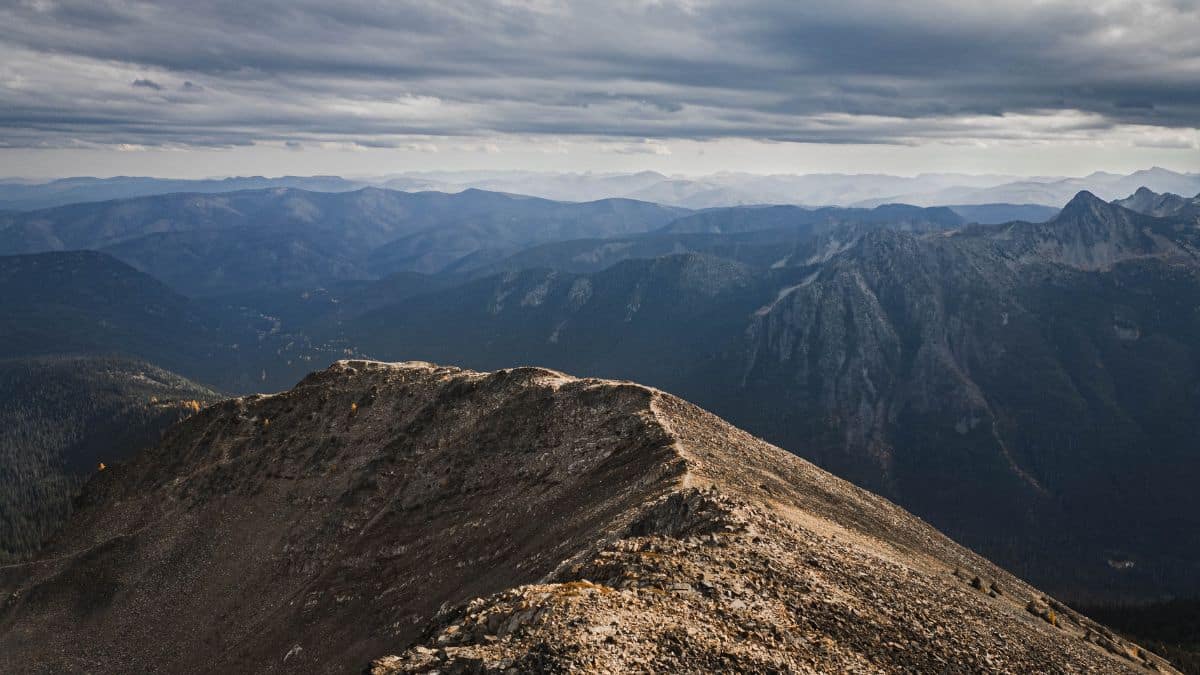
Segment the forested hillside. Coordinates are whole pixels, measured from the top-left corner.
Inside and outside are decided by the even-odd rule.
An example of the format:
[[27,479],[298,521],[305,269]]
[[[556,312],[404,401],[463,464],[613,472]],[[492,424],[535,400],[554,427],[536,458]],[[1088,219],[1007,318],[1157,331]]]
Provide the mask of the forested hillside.
[[88,357],[63,357],[0,361],[0,561],[17,559],[35,550],[69,515],[72,499],[84,481],[103,464],[110,465],[127,458],[156,438],[165,427],[191,414],[218,397],[216,393],[169,372],[143,362],[121,358]]

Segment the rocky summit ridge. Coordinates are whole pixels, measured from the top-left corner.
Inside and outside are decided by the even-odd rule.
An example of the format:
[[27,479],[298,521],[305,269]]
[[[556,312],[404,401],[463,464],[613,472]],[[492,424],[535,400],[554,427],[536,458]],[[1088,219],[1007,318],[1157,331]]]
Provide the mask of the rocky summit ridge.
[[70,522],[34,563],[0,568],[0,670],[7,672],[460,672],[1174,672],[1165,661],[1120,638],[958,545],[901,509],[666,393],[631,383],[577,378],[535,367],[480,373],[428,364],[342,361],[278,395],[244,397],[209,406],[171,430],[159,445],[91,479]]

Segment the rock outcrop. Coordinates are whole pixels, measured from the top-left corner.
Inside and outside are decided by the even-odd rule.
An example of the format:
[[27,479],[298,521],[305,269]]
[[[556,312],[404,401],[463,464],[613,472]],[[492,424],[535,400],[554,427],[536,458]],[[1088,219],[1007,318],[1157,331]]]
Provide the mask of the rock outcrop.
[[160,445],[91,479],[73,518],[38,562],[0,569],[0,668],[7,672],[453,672],[1139,672],[1172,670],[1166,662],[1115,635],[949,540],[914,516],[671,395],[632,383],[573,378],[554,371],[526,368],[484,374],[425,363],[339,362],[282,394],[235,399],[207,408],[174,428]]

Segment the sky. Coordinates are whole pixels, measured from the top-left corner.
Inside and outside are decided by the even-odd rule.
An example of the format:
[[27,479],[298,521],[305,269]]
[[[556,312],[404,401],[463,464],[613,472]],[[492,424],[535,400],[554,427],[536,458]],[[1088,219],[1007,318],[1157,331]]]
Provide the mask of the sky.
[[940,0],[807,2],[800,0],[651,0],[563,1],[193,0],[0,0],[0,176],[149,175],[181,177],[300,174],[375,175],[425,169],[519,169],[523,170],[802,173],[822,172],[915,174],[928,171],[1080,176],[1095,170],[1127,172],[1153,165],[1200,172],[1200,0]]

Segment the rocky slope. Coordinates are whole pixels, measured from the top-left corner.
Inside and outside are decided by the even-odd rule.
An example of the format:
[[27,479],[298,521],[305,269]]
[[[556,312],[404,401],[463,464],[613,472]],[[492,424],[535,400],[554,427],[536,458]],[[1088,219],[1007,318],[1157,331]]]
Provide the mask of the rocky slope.
[[1122,260],[1151,257],[1194,264],[1200,259],[1200,233],[1180,222],[1152,217],[1101,200],[1088,192],[1081,192],[1066,205],[1054,219],[1041,224],[1013,223],[979,237],[994,241],[1003,252],[1021,262],[1050,262],[1084,270],[1106,270]]
[[1200,225],[1200,194],[1189,198],[1170,193],[1158,194],[1142,186],[1134,194],[1124,199],[1116,200],[1112,203],[1146,215],[1158,217],[1174,217]]
[[[1083,194],[1047,224],[1018,223],[921,238],[885,232],[867,234],[762,310],[748,328],[746,347],[729,358],[725,379],[741,378],[739,395],[699,397],[731,420],[818,461],[824,467],[893,498],[958,539],[1046,585],[1075,597],[1134,596],[1154,588],[1192,595],[1200,557],[1194,485],[1200,474],[1192,449],[1200,437],[1200,313],[1200,279],[1195,230],[1177,230],[1177,222],[1143,216]],[[788,402],[775,408],[756,405],[759,401]]]
[[174,428],[159,446],[92,479],[73,518],[38,563],[0,568],[0,667],[9,672],[118,671],[199,672],[354,672],[370,665],[372,672],[692,672],[720,670],[750,672],[1140,672],[1171,667],[957,545],[902,510],[667,394],[631,383],[580,379],[532,367],[484,374],[418,363],[340,362],[282,394],[235,399],[206,409]]

